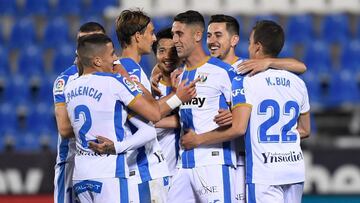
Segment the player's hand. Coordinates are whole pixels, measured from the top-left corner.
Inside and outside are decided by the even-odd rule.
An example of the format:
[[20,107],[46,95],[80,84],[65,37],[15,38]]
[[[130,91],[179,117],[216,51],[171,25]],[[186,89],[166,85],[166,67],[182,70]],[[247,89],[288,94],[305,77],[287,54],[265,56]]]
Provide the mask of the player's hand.
[[232,114],[230,110],[222,109],[220,109],[218,110],[219,114],[215,116],[214,121],[215,122],[220,126],[222,127],[223,126],[231,126],[232,124]]
[[88,142],[88,145],[90,149],[98,153],[103,154],[111,154],[115,155],[116,153],[114,143],[109,139],[101,136],[97,136],[97,139],[98,143],[91,141]]
[[173,91],[176,92],[177,90],[177,86],[178,88],[180,77],[179,79],[180,74],[184,71],[183,70],[182,68],[178,68],[176,69],[172,72],[170,76],[171,78],[171,82]]
[[177,89],[176,94],[181,101],[184,102],[190,101],[191,99],[196,97],[196,84],[199,80],[200,82],[200,78],[197,78],[191,82],[187,85],[184,85],[187,83],[188,79],[183,80],[179,85]]
[[143,93],[148,91],[143,84],[137,81],[133,81],[137,86],[139,90],[143,92]]
[[156,74],[151,77],[151,86],[152,94],[153,96],[157,96],[161,97],[162,95],[161,91],[158,87],[158,85],[162,77],[162,73],[161,72]]
[[268,69],[271,64],[271,63],[270,59],[250,59],[243,62],[238,65],[237,69],[240,74],[243,74],[248,73],[248,76],[252,76],[260,72],[262,72]]
[[181,144],[182,148],[188,150],[198,147],[200,144],[200,139],[199,135],[196,134],[193,130],[189,130],[188,132],[181,137]]

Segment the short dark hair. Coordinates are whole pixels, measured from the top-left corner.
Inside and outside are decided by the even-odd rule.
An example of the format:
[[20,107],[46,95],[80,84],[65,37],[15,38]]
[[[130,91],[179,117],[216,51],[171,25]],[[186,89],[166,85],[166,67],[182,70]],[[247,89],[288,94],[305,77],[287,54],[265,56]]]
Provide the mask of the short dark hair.
[[79,32],[83,32],[87,33],[91,32],[95,32],[99,31],[105,34],[106,32],[103,26],[100,24],[96,22],[88,22],[86,23],[82,24],[79,30]]
[[122,11],[116,20],[116,32],[118,40],[120,43],[122,48],[123,48],[127,45],[131,45],[131,36],[133,36],[136,32],[140,32],[142,35],[145,31],[147,26],[151,21],[150,17],[148,16],[142,11],[138,9],[139,10],[126,10]]
[[226,15],[220,14],[216,14],[218,15],[212,15],[209,22],[209,26],[212,23],[224,23],[226,24],[226,28],[228,32],[232,34],[239,35],[239,32],[240,26],[238,22],[234,17]]
[[77,50],[78,58],[83,68],[92,66],[92,62],[91,61],[94,56],[104,51],[104,49],[108,43],[112,43],[112,41],[107,35],[103,34],[89,34],[91,35],[86,35],[79,38],[78,41]]
[[156,56],[157,48],[158,44],[161,39],[172,39],[172,36],[171,27],[169,27],[164,29],[163,29],[159,31],[156,35],[157,40],[153,43],[152,48],[153,51]]
[[181,13],[178,14],[174,17],[174,21],[179,21],[177,22],[183,23],[189,25],[199,25],[203,30],[205,27],[205,21],[203,16],[197,11],[192,10],[188,10],[188,11]]
[[284,32],[281,26],[276,23],[276,22],[268,20],[260,20],[262,21],[257,21],[254,27],[253,28],[253,37],[254,43],[260,42],[261,43],[263,47],[263,51],[265,55],[269,55],[272,57],[277,57],[283,47],[285,39]]

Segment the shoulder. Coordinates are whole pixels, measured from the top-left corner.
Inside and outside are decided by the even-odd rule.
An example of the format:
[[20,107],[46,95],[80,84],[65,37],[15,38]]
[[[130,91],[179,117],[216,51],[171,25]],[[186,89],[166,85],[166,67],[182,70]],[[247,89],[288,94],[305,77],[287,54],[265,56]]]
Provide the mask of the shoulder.
[[55,95],[59,94],[63,94],[65,89],[65,84],[66,86],[70,78],[71,81],[71,77],[75,78],[78,77],[78,70],[76,65],[72,65],[58,76],[55,81],[53,85],[53,94]]
[[55,82],[55,84],[59,82],[64,84],[65,86],[65,84],[69,78],[70,77],[75,76],[73,77],[77,77],[78,75],[78,70],[76,65],[73,65],[71,66],[60,74],[56,79]]
[[136,84],[129,80],[125,77],[124,77],[117,73],[116,74],[112,73],[96,72],[98,73],[94,73],[93,75],[101,77],[103,77],[104,80],[112,84],[120,84],[127,87],[128,89],[132,91],[137,90],[137,88]]
[[121,58],[118,60],[120,65],[121,65],[125,68],[138,67],[138,65],[133,59],[129,58]]
[[230,64],[226,63],[221,60],[217,58],[211,57],[208,62],[208,64],[215,65],[217,67],[218,67],[219,72],[218,70],[217,72],[225,74],[232,80],[236,75],[236,72],[234,68]]
[[228,70],[232,69],[232,66],[230,64],[226,63],[219,59],[214,57],[211,57],[208,61],[207,63],[217,66],[223,69]]

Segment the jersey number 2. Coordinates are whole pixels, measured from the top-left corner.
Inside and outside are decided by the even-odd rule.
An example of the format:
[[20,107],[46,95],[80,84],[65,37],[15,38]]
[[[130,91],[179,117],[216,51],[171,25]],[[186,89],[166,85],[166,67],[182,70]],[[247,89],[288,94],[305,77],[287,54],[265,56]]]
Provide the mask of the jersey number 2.
[[80,105],[76,106],[74,111],[75,115],[75,122],[78,122],[80,117],[80,115],[81,113],[84,119],[84,122],[79,131],[79,135],[82,145],[84,148],[88,148],[87,143],[86,137],[85,136],[91,128],[92,122],[90,111],[88,107],[84,105]]
[[292,143],[297,141],[297,135],[293,133],[289,133],[293,126],[296,124],[299,112],[299,105],[294,101],[288,101],[285,103],[282,115],[289,116],[292,109],[295,111],[291,120],[281,128],[281,139],[279,134],[267,134],[268,129],[274,125],[279,121],[280,117],[280,107],[278,103],[274,100],[269,99],[261,102],[259,106],[258,113],[260,115],[265,115],[269,107],[272,111],[271,117],[260,125],[258,130],[259,142],[264,143],[276,143],[280,142],[287,143]]

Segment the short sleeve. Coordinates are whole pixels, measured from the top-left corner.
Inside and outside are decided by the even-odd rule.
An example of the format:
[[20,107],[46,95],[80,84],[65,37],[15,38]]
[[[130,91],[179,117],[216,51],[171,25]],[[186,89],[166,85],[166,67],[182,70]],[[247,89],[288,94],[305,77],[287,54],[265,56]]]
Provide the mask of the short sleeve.
[[301,104],[300,111],[301,114],[306,113],[309,111],[310,111],[310,106],[308,93],[306,85],[304,83],[303,92],[303,99]]
[[137,97],[141,96],[141,92],[139,91],[137,86],[134,82],[130,81],[124,77],[122,77],[122,76],[118,74],[115,76],[116,80],[114,80],[114,88],[116,97],[120,100],[127,106],[131,105],[134,102]]
[[65,103],[65,93],[64,95],[65,88],[66,82],[67,84],[68,76],[66,75],[60,75],[55,81],[53,87],[53,96],[55,105],[62,103]]
[[232,109],[233,109],[240,105],[249,105],[247,102],[245,93],[244,82],[244,77],[240,75],[239,74],[236,78],[235,76],[232,82],[232,99],[231,101],[232,105]]

